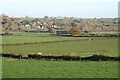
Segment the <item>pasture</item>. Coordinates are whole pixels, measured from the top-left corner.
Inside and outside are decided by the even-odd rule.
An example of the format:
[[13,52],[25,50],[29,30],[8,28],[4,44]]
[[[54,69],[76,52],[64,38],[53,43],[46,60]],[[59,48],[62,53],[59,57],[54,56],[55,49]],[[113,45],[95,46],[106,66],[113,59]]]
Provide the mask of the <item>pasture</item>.
[[88,56],[94,54],[98,54],[112,56],[118,56],[118,48],[117,43],[118,45],[118,40],[116,39],[110,39],[106,40],[99,40],[85,41],[69,42],[65,42],[49,43],[38,44],[30,45],[23,45],[7,46],[3,46],[2,48],[2,52],[5,53],[12,53],[16,54],[15,53],[23,55],[34,53],[42,52],[44,56],[45,55],[64,55],[79,56]]
[[3,78],[117,78],[118,76],[118,62],[87,62],[71,61],[49,61],[33,60],[9,60],[5,59],[4,61],[3,59]]
[[2,44],[10,44],[23,43],[35,42],[39,42],[52,41],[66,40],[74,40],[85,39],[81,37],[66,37],[56,36],[52,36],[48,33],[31,33],[27,32],[29,33],[24,32],[20,32],[18,33],[12,33],[15,35],[11,36],[3,36],[2,39]]
[[[22,33],[14,33],[14,36],[3,36],[2,39],[2,44],[17,44],[33,42],[42,42],[57,41],[59,42],[45,43],[34,44],[24,45],[16,45],[2,46],[2,52],[5,53],[9,53],[20,54],[24,56],[28,54],[42,52],[44,56],[45,55],[52,55],[57,56],[62,55],[79,56],[84,57],[89,56],[94,54],[98,54],[110,56],[118,56],[118,39],[116,38],[111,38],[105,39],[100,38],[92,40],[89,40],[89,38],[90,37],[84,38],[86,37],[66,37],[54,36],[50,36],[50,34]],[[99,62],[89,61],[54,61],[34,60],[25,60],[7,59],[3,59],[3,66],[2,64],[3,70],[3,78],[117,78],[118,76],[118,62],[112,61],[103,61]],[[68,41],[64,42],[64,40],[71,40],[73,41]],[[82,40],[84,39],[88,39],[88,40]],[[80,40],[81,41],[76,41],[76,40]]]

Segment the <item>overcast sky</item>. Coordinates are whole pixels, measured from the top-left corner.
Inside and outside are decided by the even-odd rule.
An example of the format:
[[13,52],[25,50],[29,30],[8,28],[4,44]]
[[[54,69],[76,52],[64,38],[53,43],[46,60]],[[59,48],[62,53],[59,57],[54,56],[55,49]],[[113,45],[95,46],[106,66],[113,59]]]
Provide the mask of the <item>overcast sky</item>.
[[9,16],[14,17],[22,17],[26,16],[33,17],[45,17],[43,16],[55,17],[59,16],[66,17],[64,16],[73,17],[71,16],[75,17],[88,18],[93,18],[98,17],[96,18],[111,17],[118,17],[118,1],[120,0],[0,0],[0,13],[3,13]]

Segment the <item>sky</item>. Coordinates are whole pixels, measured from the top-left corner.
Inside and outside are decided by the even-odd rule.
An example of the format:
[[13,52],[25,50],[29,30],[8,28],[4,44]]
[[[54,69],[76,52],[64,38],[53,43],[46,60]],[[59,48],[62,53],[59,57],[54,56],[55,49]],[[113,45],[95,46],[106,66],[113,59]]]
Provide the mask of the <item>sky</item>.
[[32,17],[42,17],[46,16],[51,17],[56,17],[60,16],[65,17],[71,17],[88,18],[105,18],[118,17],[118,4],[119,0],[0,0],[0,14],[4,13],[5,14],[12,17],[23,17],[27,16]]

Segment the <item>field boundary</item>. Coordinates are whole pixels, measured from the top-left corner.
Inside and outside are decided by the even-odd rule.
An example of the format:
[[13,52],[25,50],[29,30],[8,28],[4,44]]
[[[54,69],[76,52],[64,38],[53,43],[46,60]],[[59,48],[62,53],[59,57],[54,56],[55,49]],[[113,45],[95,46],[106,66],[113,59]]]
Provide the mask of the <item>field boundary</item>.
[[31,60],[29,59],[42,60],[57,61],[65,60],[68,61],[120,61],[120,56],[114,57],[102,55],[95,55],[95,54],[91,56],[87,57],[73,56],[62,56],[64,55],[60,56],[47,56],[35,54],[28,54],[27,56],[23,56],[18,54],[10,54],[6,53],[5,55],[5,53],[1,53],[0,56],[0,57],[4,58],[13,59],[24,59]]
[[54,41],[50,41],[38,42],[34,42],[24,43],[10,44],[0,44],[0,46],[14,46],[27,45],[39,44],[43,44],[54,43],[67,42],[76,42],[83,41],[96,40],[102,40],[115,39],[115,38],[108,37],[110,38],[106,37],[108,38],[95,38],[85,39],[71,40],[62,40]]

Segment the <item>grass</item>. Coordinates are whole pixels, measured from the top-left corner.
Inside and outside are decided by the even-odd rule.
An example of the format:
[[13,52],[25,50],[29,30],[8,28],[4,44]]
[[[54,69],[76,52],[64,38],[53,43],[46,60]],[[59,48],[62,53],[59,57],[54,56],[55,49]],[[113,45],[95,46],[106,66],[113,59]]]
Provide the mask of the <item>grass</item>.
[[90,34],[118,34],[118,32],[116,31],[113,31],[109,32],[90,32]]
[[[56,36],[51,36],[50,33],[41,33],[27,32],[10,32],[13,33],[13,36],[3,36],[1,37],[0,35],[0,37],[2,40],[2,44],[14,44],[23,43],[38,42],[53,41],[69,40],[78,40],[83,39],[87,39],[90,37],[70,37]],[[117,32],[91,32],[91,34],[117,34]]]
[[[95,62],[89,61],[90,62],[71,61],[52,61],[34,60],[23,60],[3,59],[2,66],[3,76],[2,74],[3,78],[117,78],[118,76],[118,62]],[[42,52],[44,56],[45,55],[61,55],[84,56],[82,57],[87,56],[94,54],[100,54],[113,56],[117,56],[118,54],[118,39],[116,38],[112,39],[100,40],[83,41],[74,42],[67,42],[51,43],[41,44],[29,45],[11,46],[3,46],[2,48],[2,52],[5,53],[13,53],[17,54],[26,55],[32,53]],[[3,41],[2,40],[2,44],[10,44],[34,42],[54,41],[63,40],[69,40],[84,39],[81,37],[64,37],[50,36],[49,34],[45,34],[25,33],[14,33],[14,35],[23,35],[21,36],[5,36],[1,37]]]
[[65,55],[86,56],[94,54],[100,54],[112,56],[117,56],[118,54],[118,39],[111,39],[107,40],[97,40],[87,41],[71,42],[64,42],[54,43],[44,44],[28,45],[12,46],[3,46],[2,49],[4,53],[15,53],[24,55],[32,53],[42,52],[44,56],[45,55]]
[[56,36],[52,36],[49,34],[35,33],[13,33],[16,35],[22,35],[20,36],[4,36],[2,37],[0,36],[2,39],[2,44],[10,44],[23,43],[35,42],[39,42],[52,41],[65,40],[74,40],[83,39],[83,37],[64,37]]
[[5,59],[7,60],[3,60],[3,78],[117,78],[118,76],[118,62],[86,62],[70,61],[49,61],[33,60],[9,60]]
[[0,56],[0,79],[2,79],[2,58]]

